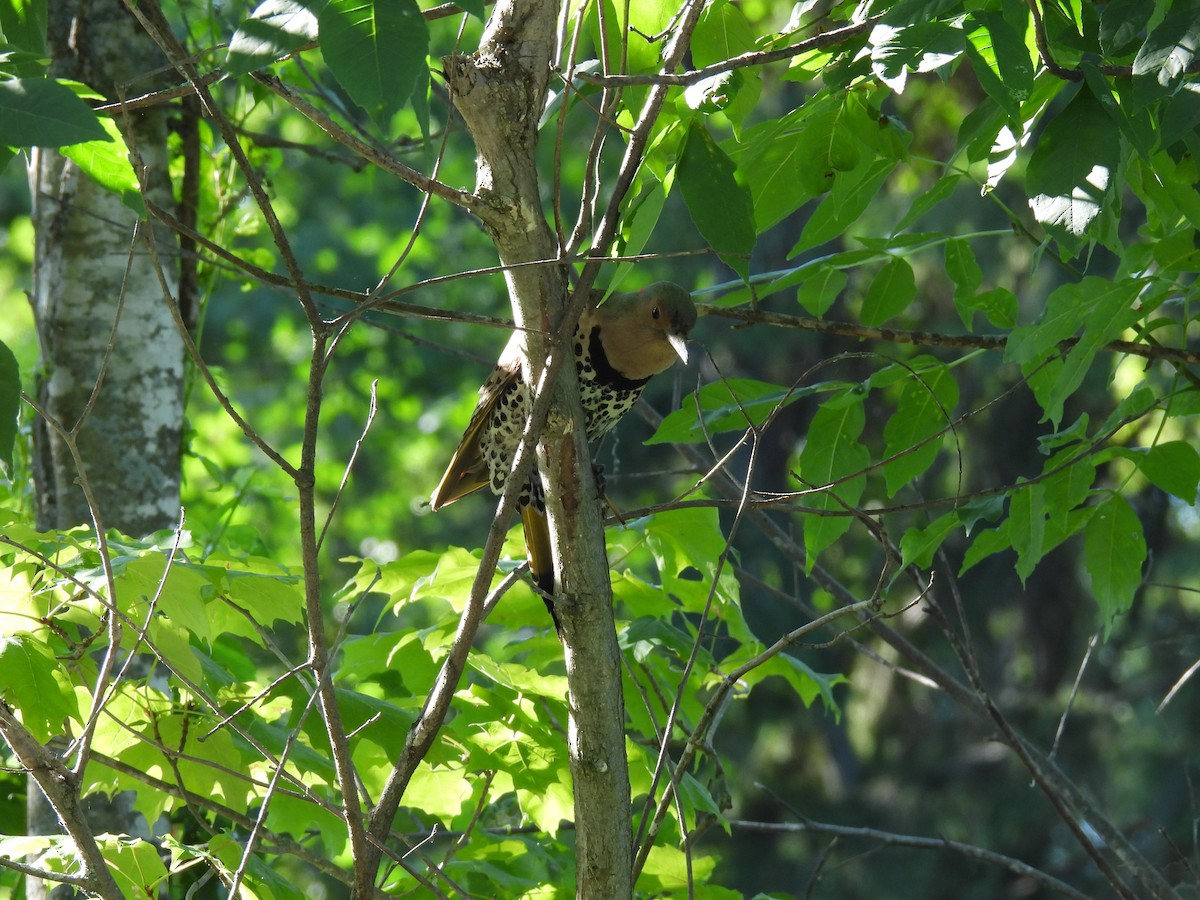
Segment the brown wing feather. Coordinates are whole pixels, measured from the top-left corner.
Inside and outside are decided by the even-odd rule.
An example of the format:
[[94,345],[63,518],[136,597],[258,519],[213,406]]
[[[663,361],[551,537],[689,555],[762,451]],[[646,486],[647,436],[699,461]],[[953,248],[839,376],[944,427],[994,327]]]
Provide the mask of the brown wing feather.
[[527,549],[530,571],[535,583],[546,593],[553,593],[554,583],[551,543],[547,515],[530,503],[523,507],[520,512]]
[[481,435],[499,399],[518,377],[520,368],[499,364],[480,390],[481,397],[461,440],[431,498],[431,509],[435,511],[489,484],[490,474],[480,448]]

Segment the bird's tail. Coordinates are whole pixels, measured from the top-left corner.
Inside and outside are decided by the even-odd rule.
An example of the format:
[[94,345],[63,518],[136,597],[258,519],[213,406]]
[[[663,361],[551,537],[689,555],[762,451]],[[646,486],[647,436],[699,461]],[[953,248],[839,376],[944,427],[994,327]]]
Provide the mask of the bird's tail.
[[520,514],[526,542],[530,571],[535,584],[543,593],[543,598],[554,622],[556,631],[560,631],[559,624],[551,597],[554,592],[554,574],[549,527],[546,513],[531,502],[522,507]]

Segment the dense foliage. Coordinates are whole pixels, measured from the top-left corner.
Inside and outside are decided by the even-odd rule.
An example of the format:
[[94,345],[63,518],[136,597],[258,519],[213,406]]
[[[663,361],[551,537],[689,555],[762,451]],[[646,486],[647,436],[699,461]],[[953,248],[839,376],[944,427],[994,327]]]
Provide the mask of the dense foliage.
[[[623,670],[639,896],[1176,897],[1198,889],[1194,753],[1200,527],[1195,279],[1200,208],[1200,11],[1168,0],[802,3],[587,1],[564,6],[550,96],[539,127],[545,214],[574,273],[589,255],[606,259],[597,283],[626,289],[670,277],[705,305],[692,345],[702,360],[658,382],[597,456],[617,509],[606,537]],[[344,891],[356,858],[335,753],[347,749],[364,817],[390,784],[459,633],[494,505],[478,496],[431,517],[425,504],[507,332],[479,319],[510,311],[496,251],[468,213],[476,150],[446,99],[444,57],[478,47],[491,5],[421,10],[415,0],[335,0],[164,6],[179,47],[162,42],[184,90],[128,86],[135,103],[178,105],[173,167],[202,185],[194,214],[146,207],[120,134],[121,104],[44,75],[46,2],[5,0],[0,11],[0,143],[13,148],[3,200],[10,253],[0,264],[0,457],[8,476],[0,512],[0,732],[6,742],[0,858],[72,875],[77,857],[68,838],[23,834],[28,740],[79,766],[83,795],[130,790],[154,837],[101,835],[98,846],[127,897],[166,883],[180,897],[205,879],[265,899]],[[196,350],[189,373],[182,527],[147,536],[34,526],[28,438],[42,374],[22,290],[30,263],[21,152],[56,146],[135,209],[194,235]],[[519,529],[508,535],[452,706],[400,797],[376,884],[387,895],[568,896],[576,880],[563,649],[524,573]],[[319,541],[304,545],[295,465],[312,453]],[[333,724],[316,699],[331,678],[342,722]],[[663,59],[681,38],[685,64],[663,72]],[[315,672],[311,647],[319,639],[333,663]],[[307,614],[306,590],[319,590],[323,618]],[[0,868],[0,891],[20,884],[20,871]]]

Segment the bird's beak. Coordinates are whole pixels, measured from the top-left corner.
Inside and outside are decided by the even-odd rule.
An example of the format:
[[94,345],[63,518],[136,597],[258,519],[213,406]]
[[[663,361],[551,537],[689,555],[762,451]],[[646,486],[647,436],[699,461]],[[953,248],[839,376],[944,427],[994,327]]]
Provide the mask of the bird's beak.
[[671,345],[683,363],[686,365],[688,361],[688,357],[687,342],[685,336],[674,332],[667,332],[667,338]]

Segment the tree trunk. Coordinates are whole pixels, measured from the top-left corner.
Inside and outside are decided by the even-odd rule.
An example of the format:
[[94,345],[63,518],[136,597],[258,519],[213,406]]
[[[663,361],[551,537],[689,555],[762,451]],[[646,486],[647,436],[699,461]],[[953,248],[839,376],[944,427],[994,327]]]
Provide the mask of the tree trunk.
[[[29,169],[36,241],[32,300],[41,349],[43,373],[38,400],[55,424],[38,419],[34,427],[34,472],[38,527],[45,530],[87,524],[141,535],[178,524],[183,391],[183,346],[166,302],[155,264],[138,232],[135,214],[56,151],[36,150]],[[115,0],[57,0],[49,6],[48,40],[52,75],[83,81],[109,99],[121,97],[125,83],[162,66],[163,60],[127,10]],[[147,167],[148,197],[161,205],[170,206],[165,112],[160,109],[117,120],[127,141]],[[96,831],[147,835],[147,826],[125,797],[89,798],[85,806]],[[31,834],[59,832],[62,813],[29,781],[28,816]],[[153,236],[168,288],[175,290],[178,248],[166,234]],[[30,878],[26,891],[31,898],[45,897],[46,883]],[[150,89],[150,82],[134,82],[131,94]],[[59,429],[72,433],[81,470],[67,438]],[[80,483],[87,485],[95,505],[91,507]]]
[[[505,272],[518,327],[525,328],[525,377],[532,386],[553,354],[566,359],[545,389],[553,395],[536,454],[543,478],[554,559],[555,609],[562,626],[569,692],[569,748],[574,794],[577,876],[576,897],[615,900],[631,896],[631,816],[619,650],[616,639],[604,535],[569,339],[575,323],[565,322],[566,270],[552,266],[512,268]],[[545,104],[558,8],[555,0],[499,0],[475,55],[445,60],[451,94],[477,145],[477,196],[487,203],[480,216],[506,265],[558,258],[559,250],[543,210],[536,170],[537,125]]]
[[[182,422],[183,347],[164,298],[156,269],[143,243],[133,239],[137,218],[115,195],[99,186],[59,153],[39,150],[32,157],[30,176],[36,242],[33,299],[45,375],[39,400],[63,428],[76,430],[86,476],[104,525],[137,535],[174,525],[178,515],[180,437]],[[127,82],[162,66],[163,58],[118,0],[65,0],[50,5],[49,40],[53,75],[83,81],[107,97],[118,98]],[[35,464],[39,528],[69,527],[92,521],[73,460],[61,436],[39,421]],[[147,168],[148,198],[164,206],[171,206],[164,111],[159,108],[117,122]],[[168,235],[154,235],[170,289],[175,290],[178,249]],[[144,79],[133,83],[133,91],[151,87]]]

